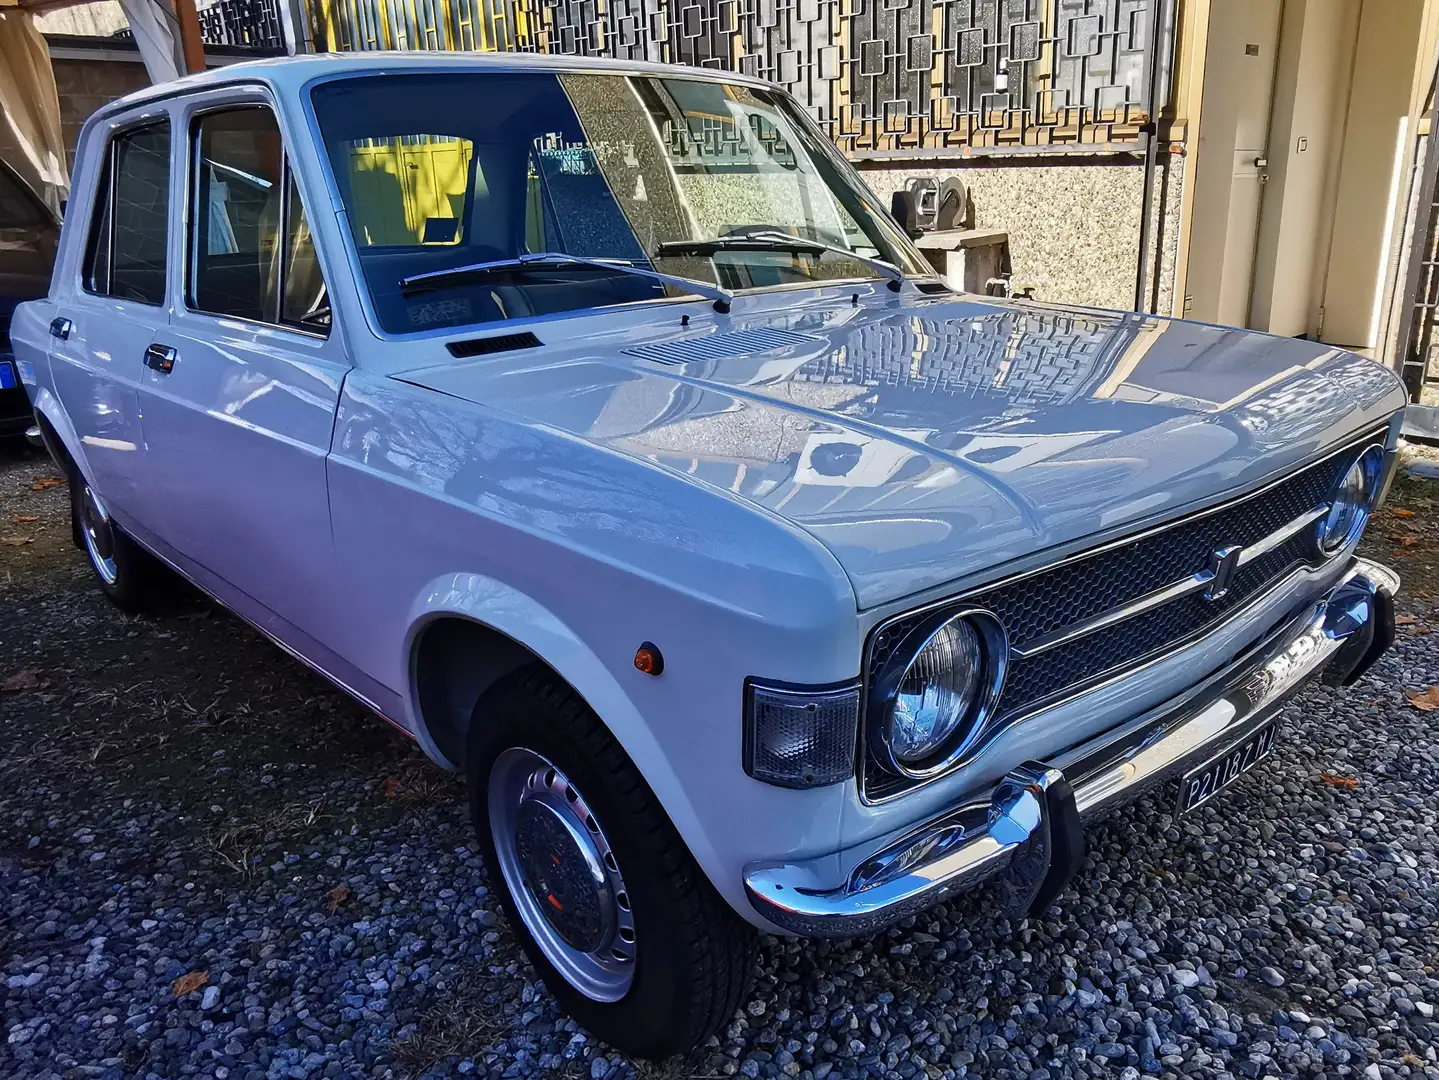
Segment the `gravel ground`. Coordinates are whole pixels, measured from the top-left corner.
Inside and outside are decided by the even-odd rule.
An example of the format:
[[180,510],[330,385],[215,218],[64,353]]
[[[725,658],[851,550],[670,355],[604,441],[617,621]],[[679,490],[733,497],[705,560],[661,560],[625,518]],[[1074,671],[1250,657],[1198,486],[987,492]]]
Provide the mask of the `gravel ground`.
[[456,782],[426,763],[414,748],[234,620],[197,602],[161,619],[126,619],[105,604],[69,541],[65,488],[43,486],[53,469],[39,457],[0,457],[0,988],[7,1039],[0,1047],[0,1075],[31,1078],[207,1076],[271,1080],[350,1076],[627,1077],[1054,1077],[1439,1077],[1439,891],[1436,887],[1439,745],[1433,717],[1405,697],[1439,682],[1439,620],[1434,599],[1439,518],[1420,483],[1406,483],[1372,531],[1371,547],[1406,574],[1405,629],[1395,651],[1347,695],[1312,686],[1290,706],[1276,757],[1182,829],[1170,824],[1167,798],[1142,802],[1091,834],[1091,859],[1046,918],[1006,921],[985,897],[962,899],[876,940],[828,945],[766,939],[752,996],[721,1037],[683,1061],[635,1065],[587,1037],[557,1010],[502,924]]

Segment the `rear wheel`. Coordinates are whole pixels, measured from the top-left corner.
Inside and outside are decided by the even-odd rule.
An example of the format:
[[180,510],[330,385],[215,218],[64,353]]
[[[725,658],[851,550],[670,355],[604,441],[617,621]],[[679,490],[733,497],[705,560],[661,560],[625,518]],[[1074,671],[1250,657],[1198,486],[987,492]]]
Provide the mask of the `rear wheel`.
[[76,470],[71,475],[72,526],[103,592],[120,609],[132,613],[152,609],[169,595],[172,578],[168,569],[126,535],[111,518],[102,499]]
[[498,892],[510,922],[530,958],[562,1005],[595,1035],[630,1055],[657,1059],[690,1049],[726,1023],[740,1004],[752,976],[758,934],[713,890],[634,765],[598,718],[572,690],[545,669],[533,667],[488,694],[472,722],[469,760],[472,806],[482,849],[503,886]]

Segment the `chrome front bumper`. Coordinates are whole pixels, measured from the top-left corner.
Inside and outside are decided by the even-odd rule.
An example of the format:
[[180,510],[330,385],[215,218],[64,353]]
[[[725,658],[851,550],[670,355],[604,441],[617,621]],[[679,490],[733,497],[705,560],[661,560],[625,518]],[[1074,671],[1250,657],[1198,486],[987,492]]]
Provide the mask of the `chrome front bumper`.
[[1018,914],[1045,908],[1069,881],[1083,857],[1082,823],[1233,747],[1268,723],[1277,706],[1310,676],[1322,670],[1326,682],[1351,683],[1393,642],[1393,598],[1400,580],[1389,568],[1359,559],[1339,584],[1232,664],[1181,696],[1047,762],[1028,762],[1008,774],[984,799],[953,809],[844,862],[855,867],[840,884],[821,888],[825,869],[835,865],[833,856],[802,863],[750,866],[744,876],[749,899],[760,915],[779,928],[804,936],[851,937],[874,933],[956,894],[999,876],[1004,905]]

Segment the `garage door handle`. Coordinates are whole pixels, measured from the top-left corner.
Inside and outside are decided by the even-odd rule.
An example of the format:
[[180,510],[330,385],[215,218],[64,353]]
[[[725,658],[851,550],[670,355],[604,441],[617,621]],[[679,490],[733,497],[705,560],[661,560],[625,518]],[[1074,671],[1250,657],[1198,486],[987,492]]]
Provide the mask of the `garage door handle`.
[[147,346],[144,356],[144,362],[147,367],[164,374],[169,374],[173,369],[177,356],[176,350],[172,347],[156,343]]

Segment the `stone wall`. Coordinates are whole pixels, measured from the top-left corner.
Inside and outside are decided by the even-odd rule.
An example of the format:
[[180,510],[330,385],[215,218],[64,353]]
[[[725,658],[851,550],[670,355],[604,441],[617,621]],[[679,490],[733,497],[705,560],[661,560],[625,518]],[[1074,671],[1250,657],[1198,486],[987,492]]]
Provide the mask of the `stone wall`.
[[[1008,232],[1015,291],[1031,289],[1034,299],[1128,310],[1133,309],[1144,173],[1143,163],[1128,156],[1076,163],[1033,157],[939,165],[888,167],[861,163],[862,174],[887,208],[891,192],[903,187],[912,177],[958,177],[971,191],[976,227],[1002,229]],[[1173,157],[1161,161],[1157,170],[1150,250],[1160,252],[1157,302],[1152,309],[1164,314],[1171,312],[1184,159]],[[1149,293],[1155,299],[1152,270]]]
[[150,84],[144,65],[139,62],[96,57],[83,59],[57,57],[52,59],[59,98],[62,126],[69,163],[73,168],[75,148],[83,122],[96,110],[114,99]]

